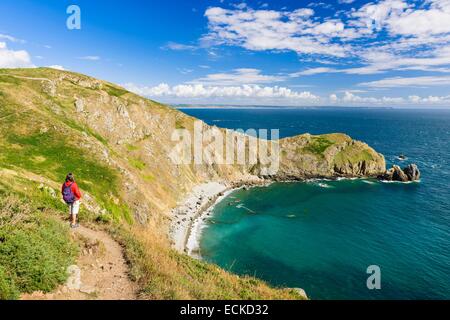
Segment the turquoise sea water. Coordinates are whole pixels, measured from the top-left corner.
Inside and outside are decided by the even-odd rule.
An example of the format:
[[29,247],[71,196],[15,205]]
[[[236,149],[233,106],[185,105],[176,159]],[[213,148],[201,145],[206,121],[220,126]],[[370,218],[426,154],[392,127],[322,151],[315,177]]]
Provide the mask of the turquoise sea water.
[[[417,163],[422,173],[421,183],[383,183],[373,180],[316,181],[296,183],[277,183],[268,187],[236,191],[216,206],[213,217],[208,220],[200,242],[202,257],[236,273],[255,275],[274,285],[304,288],[311,299],[450,299],[450,121],[450,110],[353,109],[243,109],[191,109],[183,111],[214,125],[231,128],[279,128],[282,137],[308,132],[315,134],[334,132],[344,132],[359,140],[363,140],[385,155],[388,165]],[[366,286],[366,267],[377,264],[381,269],[381,290],[368,290]],[[401,162],[395,156],[403,152],[409,160]]]

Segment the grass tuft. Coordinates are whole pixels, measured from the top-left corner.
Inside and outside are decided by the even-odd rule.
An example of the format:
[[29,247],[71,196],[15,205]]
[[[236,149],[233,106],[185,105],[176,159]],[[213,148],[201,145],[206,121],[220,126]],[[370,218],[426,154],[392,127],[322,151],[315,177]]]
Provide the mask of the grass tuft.
[[105,90],[109,95],[117,97],[120,97],[127,93],[128,93],[128,91],[124,89],[117,87],[115,87],[111,85],[105,85]]
[[324,151],[330,146],[334,144],[335,143],[323,137],[319,136],[320,137],[313,137],[309,144],[303,148],[303,151],[305,151],[316,155],[323,156]]
[[129,161],[131,165],[135,168],[139,170],[144,170],[146,166],[146,165],[142,160],[135,158],[130,158]]

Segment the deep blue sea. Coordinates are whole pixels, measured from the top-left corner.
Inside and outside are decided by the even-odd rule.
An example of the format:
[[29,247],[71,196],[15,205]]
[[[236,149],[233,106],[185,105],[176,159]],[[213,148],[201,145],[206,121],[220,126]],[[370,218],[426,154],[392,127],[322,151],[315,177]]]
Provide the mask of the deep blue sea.
[[[395,163],[404,166],[409,163],[416,163],[423,174],[419,184],[383,183],[373,180],[318,181],[292,183],[278,183],[267,187],[236,191],[216,206],[203,232],[200,245],[202,257],[236,273],[254,275],[276,286],[302,287],[312,299],[450,299],[450,110],[404,110],[396,109],[317,108],[309,109],[182,109],[187,113],[203,120],[210,124],[233,129],[264,128],[280,129],[281,138],[308,132],[314,134],[342,132],[367,143],[386,156],[388,167]],[[368,265],[378,265],[381,271],[381,289],[369,290],[366,285]],[[409,158],[405,161],[399,161],[395,157],[402,153]]]

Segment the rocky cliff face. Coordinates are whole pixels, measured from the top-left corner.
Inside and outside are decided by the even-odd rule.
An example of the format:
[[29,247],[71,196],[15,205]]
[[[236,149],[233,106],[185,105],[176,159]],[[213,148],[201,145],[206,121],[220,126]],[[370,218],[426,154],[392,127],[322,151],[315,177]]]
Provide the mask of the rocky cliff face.
[[393,165],[393,167],[381,175],[377,176],[380,180],[406,182],[415,181],[419,180],[421,175],[419,170],[416,164],[411,164],[402,169],[397,165]]
[[[273,179],[280,180],[316,177],[353,177],[376,176],[385,172],[385,162],[383,156],[364,143],[352,139],[344,134],[331,134],[316,136],[306,134],[279,140],[280,159],[278,171],[269,173],[265,172],[262,159],[258,158],[255,164],[225,164],[214,158],[199,164],[193,163],[174,163],[170,156],[178,142],[173,139],[174,131],[183,130],[192,134],[197,120],[175,109],[135,95],[113,84],[78,74],[43,68],[33,69],[0,69],[0,116],[10,120],[1,122],[2,136],[0,144],[8,150],[33,150],[26,159],[18,161],[12,156],[4,160],[2,165],[17,171],[26,170],[54,181],[63,178],[54,173],[57,167],[61,172],[82,170],[76,166],[60,160],[53,156],[39,153],[46,148],[32,148],[35,141],[45,141],[50,146],[64,140],[76,153],[93,162],[104,170],[113,171],[117,192],[113,195],[105,195],[95,189],[98,180],[87,168],[78,175],[85,183],[84,187],[90,192],[92,197],[102,199],[101,203],[113,207],[128,208],[134,220],[145,223],[151,219],[160,224],[166,225],[167,213],[194,185],[208,181],[243,181],[255,179]],[[210,130],[214,128],[202,123],[203,129]],[[206,147],[212,143],[204,140],[201,145]],[[225,133],[229,130],[215,128]],[[62,157],[67,156],[62,148]]]

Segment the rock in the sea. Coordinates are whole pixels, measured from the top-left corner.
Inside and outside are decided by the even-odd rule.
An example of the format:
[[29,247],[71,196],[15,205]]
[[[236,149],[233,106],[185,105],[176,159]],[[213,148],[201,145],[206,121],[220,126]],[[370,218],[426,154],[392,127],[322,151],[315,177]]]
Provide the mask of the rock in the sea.
[[394,181],[398,181],[405,182],[409,181],[408,177],[399,166],[395,165],[393,167],[394,171],[393,173],[393,177],[392,177]]
[[402,170],[398,165],[393,165],[393,167],[378,177],[379,179],[389,181],[398,181],[402,182],[415,181],[419,179],[420,177],[420,172],[416,164],[410,164]]
[[381,180],[387,181],[391,181],[393,180],[394,168],[391,168],[387,170],[382,174],[378,176],[378,179]]
[[410,164],[402,170],[404,171],[404,172],[408,177],[410,181],[415,181],[420,179],[420,171],[417,166],[416,164]]

